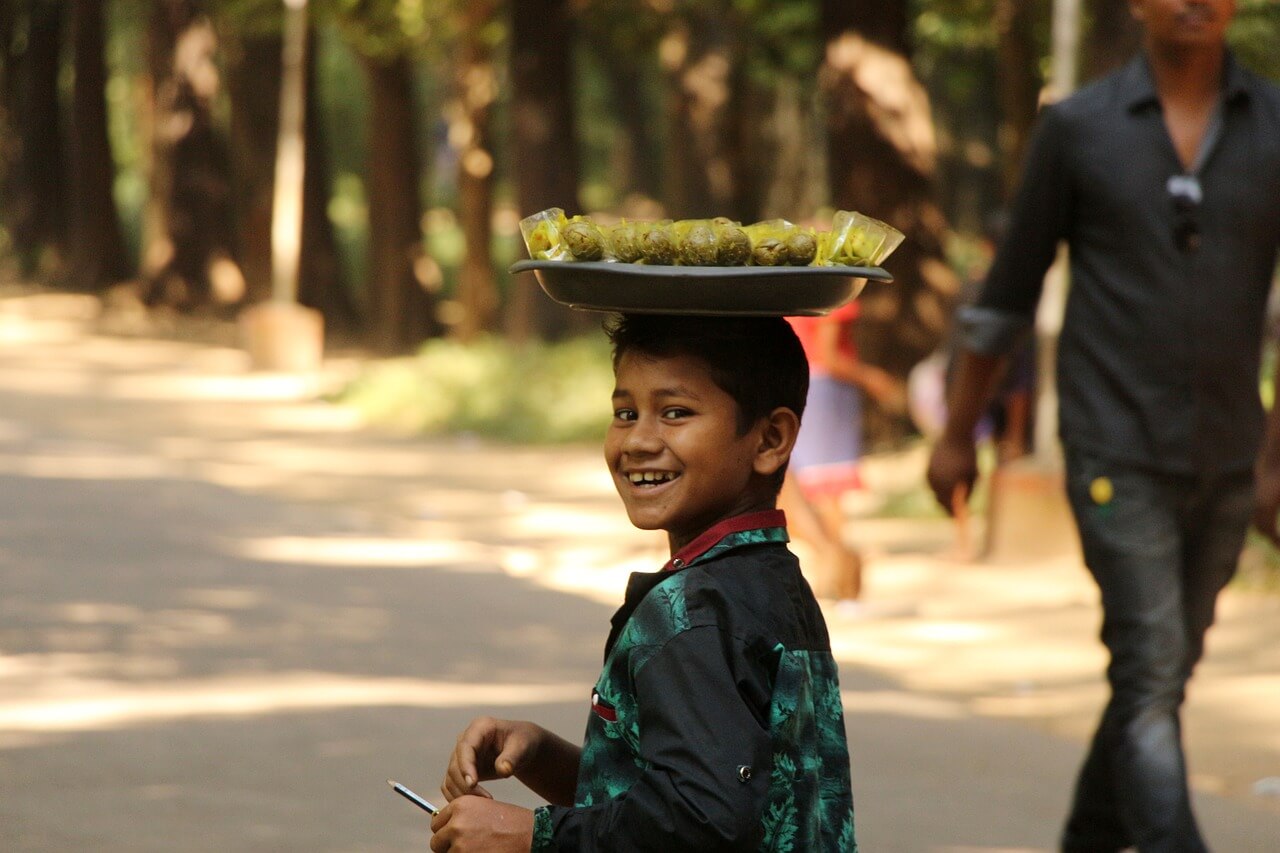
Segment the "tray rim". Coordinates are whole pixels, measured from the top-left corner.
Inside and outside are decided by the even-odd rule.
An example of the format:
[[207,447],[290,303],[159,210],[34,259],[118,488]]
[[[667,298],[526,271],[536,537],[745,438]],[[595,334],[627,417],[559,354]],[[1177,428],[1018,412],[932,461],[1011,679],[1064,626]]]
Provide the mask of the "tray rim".
[[653,265],[603,261],[576,261],[521,259],[508,268],[509,273],[570,268],[584,272],[599,272],[617,276],[705,279],[767,277],[782,275],[790,277],[823,276],[869,279],[886,283],[893,281],[893,276],[881,267],[847,266],[707,266]]

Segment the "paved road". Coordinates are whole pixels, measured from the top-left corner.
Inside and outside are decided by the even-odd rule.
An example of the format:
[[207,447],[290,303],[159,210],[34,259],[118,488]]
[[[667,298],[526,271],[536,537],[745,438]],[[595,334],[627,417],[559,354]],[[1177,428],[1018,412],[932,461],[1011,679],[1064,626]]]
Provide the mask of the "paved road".
[[[0,848],[6,851],[390,851],[426,849],[423,817],[385,788],[390,776],[432,795],[455,732],[478,710],[533,718],[572,737],[580,729],[613,599],[625,574],[660,562],[660,543],[627,527],[592,450],[538,451],[375,435],[315,398],[352,366],[338,358],[319,379],[252,375],[235,346],[96,334],[95,304],[85,298],[0,292]],[[869,851],[1051,851],[1084,734],[1101,698],[1090,591],[1069,559],[1019,566],[953,566],[938,558],[946,526],[850,520],[872,557],[871,594],[885,612],[862,620],[830,614],[844,679],[862,846]],[[1280,774],[1275,600],[1244,595],[1232,598],[1187,716],[1201,817],[1219,851],[1270,851],[1280,842],[1280,808],[1251,792],[1255,779]],[[534,803],[508,784],[511,799]]]

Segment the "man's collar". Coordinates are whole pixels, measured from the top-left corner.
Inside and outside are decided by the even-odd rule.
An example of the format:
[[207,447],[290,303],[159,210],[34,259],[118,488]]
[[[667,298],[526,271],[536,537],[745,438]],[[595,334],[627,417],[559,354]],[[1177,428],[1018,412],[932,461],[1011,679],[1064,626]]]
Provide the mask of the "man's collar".
[[[1159,104],[1159,98],[1149,60],[1144,52],[1140,52],[1120,72],[1121,95],[1129,112],[1135,112],[1144,107]],[[1244,70],[1235,59],[1233,54],[1228,48],[1224,55],[1223,84],[1223,103],[1230,103],[1240,97],[1248,97],[1249,89]]]
[[[785,533],[786,519],[783,510],[773,509],[747,513],[726,519],[712,526],[683,547],[664,565],[663,571],[677,570],[688,566],[714,550],[718,552],[728,548],[716,548],[723,543],[729,546],[735,544],[729,538],[752,531],[778,529],[782,531],[781,536],[767,537],[773,541],[788,541]],[[759,537],[742,537],[744,545],[763,540]]]

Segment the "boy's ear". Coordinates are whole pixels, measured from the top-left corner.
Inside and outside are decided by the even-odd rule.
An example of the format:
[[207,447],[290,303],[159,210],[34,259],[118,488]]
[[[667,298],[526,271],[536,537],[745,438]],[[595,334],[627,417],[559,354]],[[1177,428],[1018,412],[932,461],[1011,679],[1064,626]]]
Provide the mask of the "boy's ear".
[[754,461],[754,471],[763,476],[769,476],[775,473],[789,461],[799,430],[800,420],[794,411],[786,407],[777,407],[761,422],[760,437]]

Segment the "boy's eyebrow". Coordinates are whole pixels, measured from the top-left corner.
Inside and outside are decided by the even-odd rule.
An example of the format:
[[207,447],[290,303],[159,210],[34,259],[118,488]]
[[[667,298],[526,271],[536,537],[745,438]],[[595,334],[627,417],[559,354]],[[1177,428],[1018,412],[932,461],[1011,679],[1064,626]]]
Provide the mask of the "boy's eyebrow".
[[[652,396],[658,398],[678,397],[694,400],[700,400],[699,396],[691,390],[682,386],[676,386],[672,387],[655,389]],[[628,390],[623,388],[615,388],[612,394],[613,399],[617,399],[627,397],[631,397],[632,393]]]

